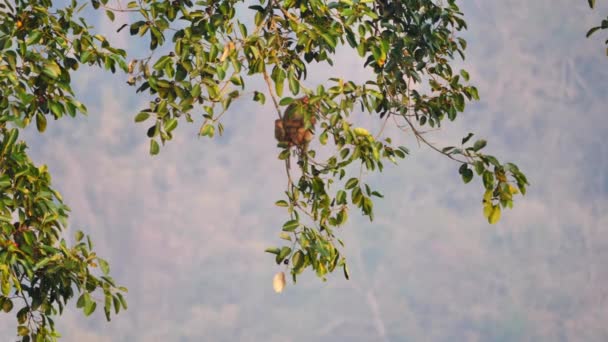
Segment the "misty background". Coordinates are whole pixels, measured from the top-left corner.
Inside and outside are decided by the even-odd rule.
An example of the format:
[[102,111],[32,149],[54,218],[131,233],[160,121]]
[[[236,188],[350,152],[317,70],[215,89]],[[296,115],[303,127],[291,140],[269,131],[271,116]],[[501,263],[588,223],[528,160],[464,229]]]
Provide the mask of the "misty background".
[[[109,261],[115,281],[129,288],[127,309],[107,323],[100,309],[87,319],[75,306],[75,298],[62,317],[56,319],[63,341],[485,341],[608,341],[608,176],[607,113],[608,66],[603,31],[586,40],[585,33],[608,13],[605,2],[593,12],[583,0],[492,1],[472,0],[460,4],[469,26],[467,60],[455,64],[468,70],[482,100],[469,105],[459,119],[426,137],[442,146],[457,144],[469,131],[490,142],[485,152],[518,164],[531,182],[527,196],[517,199],[514,209],[504,211],[500,223],[490,226],[482,216],[480,180],[464,186],[455,163],[425,147],[419,147],[411,136],[393,130],[392,135],[411,149],[412,154],[396,166],[388,165],[382,174],[368,175],[369,183],[386,196],[376,201],[374,223],[351,210],[350,221],[338,234],[346,243],[345,253],[352,273],[349,282],[338,271],[324,282],[308,271],[280,294],[272,292],[272,275],[281,269],[264,249],[281,243],[278,234],[286,213],[273,205],[281,196],[286,182],[273,135],[274,111],[245,99],[237,101],[225,117],[226,133],[212,140],[196,137],[199,126],[181,121],[173,139],[154,157],[148,156],[147,124],[134,124],[133,117],[150,100],[126,85],[126,76],[106,74],[94,68],[82,68],[74,80],[81,100],[89,107],[89,116],[53,121],[42,136],[30,128],[26,137],[34,162],[49,165],[54,184],[72,209],[69,239],[77,229],[91,235],[98,253]],[[354,51],[344,50],[335,58],[336,68],[314,67],[309,85],[329,74],[364,80],[363,62]],[[99,13],[92,22],[118,46],[129,47],[128,31],[114,32],[128,18],[120,15],[113,24]],[[0,341],[9,341],[15,337],[16,319],[7,314],[0,316]],[[131,47],[130,56],[137,58],[139,53]],[[377,124],[377,117],[363,119]]]

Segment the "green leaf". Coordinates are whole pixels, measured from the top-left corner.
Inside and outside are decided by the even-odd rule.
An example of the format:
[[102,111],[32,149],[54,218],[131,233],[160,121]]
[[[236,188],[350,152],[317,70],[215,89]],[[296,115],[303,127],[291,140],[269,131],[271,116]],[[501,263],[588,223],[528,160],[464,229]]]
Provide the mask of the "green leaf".
[[290,220],[285,223],[282,228],[283,231],[292,232],[296,230],[299,226],[300,225],[298,220]]
[[379,161],[380,159],[380,152],[376,145],[374,144],[372,144],[372,155],[375,161]]
[[295,76],[291,70],[290,70],[288,79],[290,91],[295,95],[297,95],[300,91],[300,84],[298,80]]
[[61,69],[58,64],[54,61],[48,61],[43,67],[43,73],[53,79],[56,79],[61,73]]
[[345,148],[340,151],[340,156],[342,159],[346,159],[346,158],[350,152],[350,149],[346,148]]
[[282,247],[279,253],[276,257],[275,259],[276,259],[277,264],[281,263],[285,258],[291,254],[292,249],[289,247]]
[[265,252],[277,255],[280,253],[280,249],[278,248],[268,248],[264,250],[266,251]]
[[472,170],[467,168],[462,172],[461,171],[461,176],[465,184],[469,183],[472,179],[474,175]]
[[126,309],[128,309],[127,303],[125,299],[124,298],[124,297],[121,293],[117,293],[116,295],[119,299],[121,303],[123,308]]
[[65,110],[62,104],[59,103],[54,101],[49,101],[49,107],[55,116],[57,118],[61,117],[65,111]]
[[31,309],[27,306],[24,307],[18,311],[16,316],[19,324],[24,324],[27,320],[28,314],[30,310]]
[[284,200],[280,200],[276,202],[275,201],[275,205],[281,207],[288,207],[288,203]]
[[[51,259],[47,257],[42,259],[35,264],[33,268],[34,270],[38,270],[45,266],[47,264],[51,261]],[[30,244],[29,242],[28,244]]]
[[265,95],[263,93],[256,91],[255,90],[253,100],[262,104],[266,103],[265,102]]
[[358,179],[353,177],[354,178],[351,178],[346,182],[345,187],[347,190],[356,187],[358,185],[359,181]]
[[88,299],[85,303],[85,305],[83,309],[85,316],[89,316],[95,311],[97,303],[89,298]]
[[492,172],[485,170],[487,171],[484,171],[482,178],[484,186],[487,189],[485,190],[490,190],[493,188],[494,184],[494,176]]
[[19,135],[19,130],[17,129],[11,129],[8,135],[8,136],[2,143],[1,153],[3,154],[9,152],[7,153],[11,153],[12,149],[13,146],[17,139]]
[[244,85],[244,83],[242,77],[235,75],[230,78],[230,82],[235,85],[243,87]]
[[468,82],[470,78],[469,73],[465,70],[460,70],[460,74],[463,78],[464,80]]
[[152,139],[150,141],[150,146],[149,153],[152,155],[156,155],[159,153],[160,147],[156,140]]
[[479,161],[475,161],[474,165],[475,171],[478,175],[480,175],[485,171],[485,167],[483,163],[484,162]]
[[33,30],[35,31],[30,32],[27,40],[26,41],[26,45],[30,45],[37,44],[42,36],[42,32],[38,30]]
[[83,51],[80,56],[80,62],[82,63],[86,63],[90,60],[92,56],[92,52],[88,51]]
[[466,144],[470,139],[471,138],[472,138],[474,134],[472,133],[468,133],[468,135],[462,139],[462,145]]
[[478,140],[474,143],[473,150],[477,152],[478,151],[484,148],[487,144],[486,140],[480,139],[482,140]]
[[343,204],[347,204],[346,197],[346,192],[343,190],[339,190],[336,195],[336,203],[340,205]]
[[294,102],[294,99],[290,97],[285,97],[280,100],[279,105],[282,106],[288,105]]
[[303,252],[301,250],[297,250],[292,257],[292,263],[293,269],[297,271],[298,270],[303,266],[305,260],[305,256]]
[[278,96],[282,96],[283,94],[284,84],[284,80],[280,79],[282,80],[277,80],[275,83],[275,89],[276,93]]
[[120,310],[121,305],[120,301],[117,296],[114,296],[112,299],[113,304],[115,309],[115,314],[118,314]]
[[454,97],[455,105],[456,109],[460,112],[463,112],[465,108],[465,101],[463,96],[461,93],[457,93]]
[[86,302],[86,297],[87,293],[82,293],[84,294],[80,295],[77,301],[76,306],[78,308],[83,308]]
[[4,190],[6,188],[11,186],[12,182],[10,176],[6,175],[2,175],[1,177],[0,175],[0,190]]
[[177,119],[175,118],[173,118],[171,119],[165,123],[165,130],[168,134],[169,133],[175,129],[177,127],[178,123]]
[[213,125],[209,124],[206,124],[202,126],[200,132],[198,133],[202,136],[207,136],[211,138],[213,138],[215,130],[215,128]]
[[108,262],[105,260],[98,258],[98,261],[101,269],[103,273],[103,274],[107,276],[109,274],[110,268]]
[[319,137],[319,142],[323,145],[327,145],[328,135],[327,131],[324,131],[324,133],[323,131]]
[[588,3],[591,8],[594,8],[595,4],[595,0],[588,0]]
[[328,32],[321,32],[321,35],[325,42],[333,49],[335,49],[337,43],[335,38],[327,33]]
[[1,280],[1,289],[2,293],[4,296],[8,296],[10,292],[11,288],[11,285],[8,279],[9,278],[5,278]]
[[106,10],[106,14],[108,18],[112,21],[114,21],[115,20],[115,16],[113,12],[109,10]]
[[384,198],[384,196],[380,193],[376,191],[374,191],[370,194],[373,196],[379,197],[380,198]]
[[137,123],[142,122],[146,120],[150,117],[150,114],[147,112],[139,112],[135,117],[135,122]]
[[104,300],[104,314],[106,318],[106,319],[109,323],[111,320],[111,315],[112,301],[113,297],[109,294],[106,294]]
[[43,114],[39,113],[37,113],[36,116],[36,126],[38,131],[42,133],[46,130],[47,125],[47,121],[45,116]]
[[164,69],[165,65],[166,65],[171,62],[171,57],[167,55],[165,55],[158,59],[157,62],[153,65],[153,69],[157,70],[158,71]]
[[586,37],[589,38],[592,34],[601,29],[601,27],[597,26],[598,27],[594,27],[587,31],[589,32],[586,33]]

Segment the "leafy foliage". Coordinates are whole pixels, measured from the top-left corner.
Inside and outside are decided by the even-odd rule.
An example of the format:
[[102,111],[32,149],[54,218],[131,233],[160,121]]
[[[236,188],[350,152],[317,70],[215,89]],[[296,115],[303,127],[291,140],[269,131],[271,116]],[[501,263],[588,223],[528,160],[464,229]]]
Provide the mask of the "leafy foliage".
[[[195,5],[189,1],[158,2],[152,1],[130,2],[127,10],[141,16],[128,26],[131,36],[148,36],[152,52],[168,43],[170,51],[155,59],[150,55],[132,61],[128,83],[157,98],[136,116],[136,122],[153,121],[148,130],[151,154],[158,154],[160,145],[170,140],[179,120],[194,121],[198,109],[202,108],[201,136],[213,137],[216,130],[221,134],[224,129],[221,120],[233,102],[244,95],[245,81],[259,74],[268,88],[254,91],[253,99],[263,104],[269,95],[279,116],[276,125],[288,125],[282,113],[304,100],[302,129],[314,128],[319,145],[333,148],[335,152],[324,161],[317,160],[317,143],[299,147],[279,139],[279,159],[286,160],[288,183],[284,199],[277,202],[278,206],[285,207],[289,216],[282,229],[281,237],[290,242],[289,246],[268,249],[278,263],[291,261],[292,278],[311,266],[320,277],[340,266],[346,271],[346,263],[338,248],[342,243],[335,235],[335,229],[347,222],[349,205],[359,208],[363,214],[373,219],[373,198],[382,196],[361,178],[364,172],[382,171],[386,160],[394,163],[408,154],[408,148],[393,146],[390,137],[373,136],[362,127],[354,127],[350,115],[357,110],[378,115],[380,119],[393,121],[439,152],[461,163],[460,173],[468,183],[475,173],[484,179],[484,213],[490,223],[497,222],[503,207],[512,207],[513,194],[526,192],[527,180],[513,163],[502,164],[495,157],[480,153],[487,143],[481,139],[471,147],[439,149],[426,141],[421,130],[424,126],[439,127],[444,119],[454,120],[464,109],[466,101],[478,99],[478,89],[467,84],[470,75],[464,70],[454,71],[449,63],[456,55],[464,58],[465,41],[455,34],[467,27],[454,0],[443,4],[432,1],[282,1],[263,1],[249,7],[254,18],[253,24],[237,18],[235,7],[241,1],[200,1]],[[340,78],[329,78],[326,83],[310,87],[305,82],[311,62],[333,64],[332,56],[339,46],[347,46],[355,50],[375,76],[363,84]],[[289,161],[297,158],[297,179]],[[348,167],[358,163],[359,172]]]
[[[465,110],[466,102],[479,99],[477,88],[469,84],[469,74],[464,70],[453,70],[450,62],[456,57],[464,58],[466,41],[456,35],[467,26],[455,1],[408,0],[398,1],[342,0],[338,1],[264,0],[248,3],[238,0],[176,0],[172,1],[136,0],[123,5],[120,1],[92,0],[91,6],[114,21],[120,12],[130,13],[129,22],[117,26],[117,32],[144,39],[149,49],[127,62],[125,51],[113,48],[105,37],[94,33],[78,13],[88,4],[74,1],[57,10],[50,1],[22,1],[0,3],[0,116],[5,144],[15,144],[17,129],[26,127],[34,119],[39,132],[45,131],[49,117],[57,118],[86,112],[86,107],[75,99],[70,76],[81,64],[96,65],[114,73],[119,68],[127,73],[127,83],[152,100],[134,116],[137,123],[147,123],[151,155],[159,153],[162,145],[171,140],[180,122],[200,120],[199,135],[211,138],[225,130],[221,120],[235,101],[247,95],[263,105],[268,97],[276,110],[275,132],[278,142],[278,159],[285,160],[287,183],[284,198],[276,202],[288,215],[279,235],[288,245],[268,249],[278,264],[285,263],[294,279],[310,266],[320,278],[340,267],[348,279],[347,263],[339,248],[344,244],[336,235],[337,229],[346,223],[351,206],[373,220],[374,197],[383,196],[364,181],[365,173],[382,171],[386,162],[396,163],[410,153],[406,147],[393,145],[391,138],[355,125],[352,114],[368,113],[409,133],[436,151],[458,162],[463,181],[468,184],[476,174],[483,180],[483,213],[491,224],[499,220],[502,208],[512,207],[514,194],[525,194],[528,181],[518,167],[482,153],[487,141],[479,140],[470,145],[471,133],[456,147],[439,148],[427,141],[423,129],[440,127],[443,120],[454,120]],[[6,215],[5,245],[0,253],[11,254],[2,264],[9,288],[3,298],[19,296],[26,302],[26,318],[38,309],[41,316],[35,330],[19,328],[23,335],[42,340],[54,337],[50,315],[63,308],[74,286],[81,292],[77,305],[88,315],[96,308],[90,293],[100,287],[105,295],[104,310],[127,308],[119,289],[107,275],[108,267],[78,236],[78,244],[70,250],[59,236],[62,229],[67,211],[56,192],[51,190],[47,171],[30,165],[24,152],[25,146],[21,141],[6,153],[2,176],[6,183],[4,211]],[[364,83],[330,76],[324,83],[310,85],[306,81],[311,63],[334,64],[332,57],[338,48],[352,49],[373,76]],[[15,266],[24,244],[12,245],[15,230],[30,237],[20,266]],[[96,279],[89,270],[97,260],[105,276]],[[14,196],[23,184],[23,176],[36,188]],[[263,80],[263,89],[250,89],[257,78]],[[32,306],[34,297],[47,306]],[[26,165],[29,173],[20,173]]]
[[[18,130],[0,127],[0,164],[0,259],[0,306],[4,312],[15,312],[19,323],[18,334],[23,340],[52,341],[57,337],[52,316],[62,312],[68,300],[75,295],[75,290],[81,293],[77,305],[88,316],[95,310],[97,304],[91,294],[100,289],[105,298],[104,311],[109,321],[112,308],[117,313],[122,308],[126,308],[126,303],[121,293],[127,290],[117,286],[109,275],[109,264],[94,253],[91,240],[81,232],[76,232],[76,245],[70,248],[60,235],[66,225],[69,209],[62,201],[61,197],[50,185],[51,178],[45,166],[36,167],[27,156],[25,143],[18,141]],[[103,273],[100,277],[93,275],[92,268],[99,267]]]
[[[0,6],[0,251],[0,306],[4,312],[15,312],[19,325],[16,333],[24,341],[54,341],[58,337],[52,316],[62,313],[69,299],[79,294],[77,305],[88,316],[96,309],[98,300],[94,300],[94,293],[101,291],[104,311],[108,321],[112,310],[117,313],[128,306],[122,294],[126,289],[116,285],[109,273],[109,264],[94,253],[91,240],[81,232],[76,233],[76,244],[70,248],[61,235],[66,226],[69,209],[62,201],[60,194],[51,187],[51,178],[45,166],[36,167],[27,156],[25,143],[18,140],[19,130],[34,121],[39,132],[45,132],[49,116],[58,119],[66,115],[74,117],[79,112],[86,114],[86,107],[75,99],[71,84],[71,74],[82,63],[97,64],[115,72],[117,66],[126,71],[125,52],[111,47],[104,37],[90,33],[86,21],[75,17],[81,6],[75,2],[61,9],[51,10],[52,1],[18,1],[14,3],[4,1]],[[98,267],[101,271],[98,277],[93,270]]]

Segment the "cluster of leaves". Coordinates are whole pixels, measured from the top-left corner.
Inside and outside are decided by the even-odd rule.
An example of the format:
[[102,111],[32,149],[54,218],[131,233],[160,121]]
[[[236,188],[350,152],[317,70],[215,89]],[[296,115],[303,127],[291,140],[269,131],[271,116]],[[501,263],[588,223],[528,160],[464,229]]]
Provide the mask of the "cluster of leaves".
[[[151,101],[135,115],[135,122],[149,122],[150,154],[158,154],[161,146],[172,139],[180,121],[193,122],[200,119],[199,135],[210,137],[223,133],[222,119],[234,101],[248,94],[261,105],[270,97],[280,120],[286,108],[307,100],[296,108],[307,108],[304,114],[305,129],[314,130],[317,140],[298,146],[279,143],[279,159],[285,160],[288,182],[284,198],[275,204],[286,209],[288,218],[279,234],[289,245],[266,250],[275,255],[276,263],[287,263],[294,279],[309,266],[321,277],[341,266],[348,279],[346,262],[339,249],[343,242],[336,237],[336,229],[347,222],[349,208],[354,207],[373,220],[374,197],[383,196],[363,181],[364,174],[383,170],[386,160],[395,163],[409,153],[407,148],[393,145],[391,138],[355,125],[352,113],[376,114],[385,127],[389,121],[438,152],[461,163],[459,171],[466,184],[474,177],[473,169],[484,181],[483,211],[491,223],[498,221],[501,207],[511,207],[513,195],[524,192],[528,181],[513,163],[501,164],[495,157],[481,153],[486,141],[480,140],[470,147],[440,149],[426,140],[423,129],[440,127],[444,119],[454,120],[464,111],[466,102],[478,99],[477,89],[468,84],[469,76],[465,70],[454,70],[449,63],[457,56],[464,58],[465,41],[456,34],[467,27],[455,0],[436,1],[430,0],[383,1],[361,0],[258,0],[246,9],[244,0],[136,0],[124,4],[120,1],[91,0],[92,7],[105,13],[112,22],[118,19],[117,13],[129,13],[129,23],[121,23],[116,31],[144,39],[149,48],[126,63],[126,52],[112,47],[105,37],[95,33],[78,14],[86,4],[73,0],[62,9],[54,9],[50,0],[0,2],[0,116],[2,124],[23,128],[34,118],[39,131],[44,131],[49,114],[56,118],[87,111],[73,96],[70,74],[82,64],[97,65],[111,71],[122,68],[128,75],[127,83]],[[105,274],[108,267],[80,242],[70,251],[51,233],[55,240],[32,240],[33,275],[37,265],[50,277],[47,267],[68,264],[73,276],[51,279],[50,284],[70,287],[74,284],[82,293],[77,304],[89,313],[96,308],[89,291],[101,286],[106,296],[106,315],[112,305],[117,310],[125,303],[110,278],[94,278],[88,270],[96,259]],[[313,63],[334,64],[332,57],[339,47],[353,49],[373,76],[361,85],[347,79],[332,77],[320,84],[307,84],[308,68]],[[11,268],[17,280],[13,294],[35,295],[24,290],[31,281],[26,268]],[[41,230],[25,209],[17,227]],[[8,183],[17,184],[16,164],[6,172]],[[245,88],[257,78],[263,81],[263,89]],[[51,209],[45,207],[33,216],[44,219]],[[36,194],[29,192],[23,196],[24,203],[32,203]],[[14,205],[7,213],[13,215],[20,210]],[[57,204],[61,201],[53,194],[49,202]],[[330,151],[329,156],[320,160],[323,150]],[[42,324],[50,319],[44,310]],[[6,129],[3,134],[7,137],[15,131]]]
[[[287,208],[289,219],[284,225],[281,237],[291,242],[290,246],[270,248],[278,263],[291,261],[292,278],[310,266],[322,277],[339,265],[347,269],[335,239],[334,229],[345,223],[350,203],[373,219],[373,197],[382,195],[362,182],[363,171],[382,171],[384,158],[393,162],[406,156],[407,148],[391,146],[391,138],[373,137],[362,128],[354,128],[350,115],[359,110],[390,120],[422,141],[453,159],[458,150],[442,151],[427,142],[421,130],[425,125],[435,128],[446,118],[453,121],[464,110],[466,101],[478,99],[477,88],[466,84],[470,76],[463,70],[455,72],[449,64],[457,54],[464,58],[465,41],[455,34],[467,27],[454,0],[444,4],[433,1],[335,1],[263,0],[248,7],[254,22],[238,19],[235,7],[243,1],[229,0],[192,2],[187,0],[165,1],[142,0],[129,2],[124,8],[101,1],[96,3],[114,21],[114,11],[127,11],[137,16],[128,26],[131,36],[147,36],[151,55],[140,56],[129,63],[129,84],[154,98],[135,118],[136,122],[153,121],[147,132],[152,155],[158,153],[161,145],[170,140],[181,119],[191,122],[198,116],[203,116],[199,135],[213,137],[216,131],[223,133],[221,119],[233,102],[244,94],[246,81],[259,74],[268,88],[254,90],[253,99],[263,104],[270,96],[280,119],[285,106],[293,105],[295,95],[303,93],[314,110],[306,114],[307,128],[311,125],[310,116],[314,116],[319,145],[332,141],[336,152],[324,162],[316,160],[316,144],[300,148],[278,144],[282,150],[278,158],[286,160],[289,181],[285,199],[276,203]],[[491,223],[497,222],[501,207],[511,207],[514,187],[505,179],[510,176],[523,194],[528,182],[514,164],[500,164],[495,157],[483,155],[479,150],[466,154],[460,170],[466,183],[471,180],[473,166],[485,182],[484,212]],[[311,63],[333,63],[332,56],[340,45],[352,47],[359,55],[365,67],[372,70],[375,78],[361,84],[339,78],[329,78],[328,85],[306,86],[308,67]],[[334,182],[340,182],[353,162],[360,163],[359,176],[351,177],[337,190],[330,189]],[[298,158],[299,179],[292,179],[289,159]],[[155,58],[152,53],[158,50],[165,53]]]
[[470,133],[462,139],[460,148],[451,146],[443,148],[441,152],[453,159],[455,155],[465,157],[459,169],[460,174],[464,183],[468,183],[474,178],[474,173],[481,177],[484,185],[485,191],[483,198],[483,212],[489,223],[494,224],[500,219],[501,213],[501,208],[513,208],[513,196],[520,193],[525,195],[528,182],[526,177],[515,164],[511,163],[501,164],[493,155],[485,155],[479,152],[488,144],[485,140],[481,139],[476,141],[472,146],[465,147],[469,140],[474,136]]
[[[92,241],[81,232],[76,233],[76,244],[70,248],[61,234],[66,228],[69,209],[62,201],[60,194],[51,187],[51,178],[45,166],[36,167],[27,156],[25,143],[18,140],[19,131],[35,121],[38,131],[45,132],[49,116],[58,119],[67,115],[73,117],[79,112],[86,114],[86,107],[75,98],[71,83],[71,75],[81,64],[98,65],[113,72],[118,68],[126,70],[125,51],[111,47],[103,36],[91,33],[85,21],[76,15],[84,6],[74,1],[59,9],[53,9],[51,1],[3,1],[0,5],[0,286],[0,306],[4,312],[15,312],[19,324],[17,333],[22,341],[54,341],[59,336],[52,317],[61,313],[70,298],[78,296],[77,306],[88,316],[95,310],[98,301],[103,302],[104,313],[109,321],[112,309],[116,312],[127,307],[122,292],[127,290],[116,285],[109,273],[109,265],[92,250]],[[102,299],[94,299],[97,293],[102,294]]]
[[[606,19],[602,20],[601,24],[590,29],[588,31],[586,35],[587,38],[597,31],[600,30],[608,29],[608,17],[607,15]],[[591,8],[595,8],[595,0],[588,0],[588,3]],[[605,42],[606,45],[608,45],[608,38]],[[608,55],[608,47],[606,50],[606,54]]]
[[[363,127],[352,127],[342,116],[347,117],[352,109],[336,110],[326,103],[321,103],[325,90],[320,86],[317,94],[307,100],[317,109],[319,117],[323,119],[319,128],[319,143],[323,146],[331,143],[336,153],[323,162],[317,162],[315,149],[293,149],[284,146],[277,158],[288,160],[293,152],[297,155],[300,178],[294,182],[289,168],[287,168],[288,180],[286,199],[277,201],[275,205],[287,208],[290,218],[282,227],[281,239],[292,242],[291,247],[269,248],[267,252],[275,254],[277,264],[291,259],[293,279],[308,267],[312,267],[320,278],[338,266],[342,267],[345,275],[348,279],[348,271],[345,260],[341,255],[336,245],[336,240],[341,246],[343,242],[335,237],[334,230],[345,223],[348,218],[349,203],[360,209],[363,214],[373,220],[373,204],[372,197],[383,197],[380,193],[371,189],[369,185],[362,182],[363,171],[369,172],[384,169],[383,160],[387,159],[392,162],[405,157],[408,151],[405,147],[392,147],[390,137],[378,141]],[[340,85],[329,88],[327,93],[344,95],[345,89],[354,89],[355,85],[351,82],[348,86]],[[357,161],[360,165],[358,175],[347,177],[347,167]],[[336,191],[332,191],[331,186],[337,181],[339,186]],[[284,98],[282,103],[292,103],[292,98]],[[340,103],[348,104],[349,100],[345,99]],[[328,141],[331,135],[332,141]]]
[[[472,166],[482,176],[485,190],[483,203],[484,213],[491,224],[498,221],[502,207],[511,207],[513,195],[518,192],[515,183],[523,194],[528,183],[525,177],[513,163],[501,164],[495,157],[479,152],[487,144],[481,139],[473,148],[461,149],[449,147],[441,150],[426,141],[421,130],[422,126],[438,127],[445,118],[452,120],[465,109],[465,100],[478,99],[477,88],[463,84],[470,78],[466,70],[454,73],[448,62],[457,54],[462,55],[467,43],[453,34],[466,26],[455,3],[449,1],[447,6],[439,6],[430,1],[394,2],[349,2],[344,1],[324,7],[320,2],[317,10],[305,17],[300,7],[290,14],[291,8],[278,8],[283,17],[275,20],[280,25],[303,26],[296,18],[317,17],[311,23],[334,22],[334,29],[313,24],[300,30],[294,29],[295,37],[284,36],[285,40],[295,45],[295,51],[302,49],[305,63],[308,51],[298,44],[317,32],[323,32],[326,45],[317,55],[331,63],[328,57],[336,46],[328,43],[342,41],[355,48],[377,77],[361,85],[340,79],[330,78],[333,86],[327,90],[321,85],[314,91],[303,88],[311,103],[318,102],[314,113],[319,121],[319,144],[324,145],[331,136],[337,152],[325,162],[316,162],[316,150],[297,151],[301,175],[299,181],[289,181],[285,199],[276,203],[289,209],[290,218],[283,226],[282,238],[291,242],[291,246],[269,248],[267,252],[275,254],[276,263],[291,261],[291,272],[293,279],[307,267],[312,267],[321,278],[337,266],[342,266],[346,277],[348,273],[344,258],[339,253],[338,244],[334,243],[334,229],[346,221],[349,203],[361,209],[362,213],[373,219],[373,196],[382,197],[361,180],[362,171],[383,171],[382,158],[394,162],[407,154],[407,148],[391,146],[391,138],[372,137],[364,128],[352,128],[349,117],[357,104],[363,112],[376,113],[384,120],[393,119],[397,125],[434,149],[461,163],[459,171],[467,184],[473,177]],[[359,177],[349,177],[341,189],[331,193],[329,189],[334,180],[341,180],[347,172],[347,167],[354,162],[360,163]],[[293,77],[286,73],[291,93],[297,93],[302,80],[296,76],[307,74],[304,69]],[[270,79],[280,85],[283,81],[274,68]],[[279,159],[289,158],[289,150],[282,150]],[[283,98],[278,105],[290,104],[291,98]],[[431,90],[426,92],[421,91],[425,82]],[[309,218],[308,223],[301,220],[303,212]],[[277,31],[272,37],[280,35],[282,31]],[[469,140],[470,136],[462,140],[464,144]],[[455,158],[459,154],[466,158],[462,159]],[[280,88],[275,90],[281,96]]]
[[[18,335],[23,337],[21,341],[53,341],[59,336],[55,329],[52,317],[62,312],[69,299],[75,296],[75,291],[81,294],[76,305],[83,310],[85,315],[89,315],[96,309],[96,301],[91,298],[98,289],[104,296],[104,311],[109,321],[112,308],[116,313],[127,305],[122,294],[126,289],[117,286],[109,275],[109,264],[93,252],[91,239],[80,232],[76,232],[76,245],[69,247],[61,235],[66,226],[69,209],[63,202],[58,192],[51,187],[51,178],[45,166],[36,167],[27,156],[25,143],[18,141],[18,128],[8,129],[2,124],[0,132],[0,306],[4,312],[15,312],[19,324]],[[95,276],[91,269],[100,266],[102,276]]]
[[51,12],[52,1],[17,1],[14,7],[7,1],[0,5],[0,51],[2,60],[0,64],[0,105],[3,121],[13,123],[18,127],[24,128],[34,119],[39,132],[43,132],[46,128],[49,115],[56,119],[66,115],[73,117],[79,112],[86,114],[86,107],[73,97],[74,93],[71,84],[71,73],[79,68],[80,64],[99,65],[114,72],[117,67],[126,70],[125,51],[111,47],[107,40],[99,34],[91,34],[84,19],[75,16],[83,7],[74,1],[64,8]]

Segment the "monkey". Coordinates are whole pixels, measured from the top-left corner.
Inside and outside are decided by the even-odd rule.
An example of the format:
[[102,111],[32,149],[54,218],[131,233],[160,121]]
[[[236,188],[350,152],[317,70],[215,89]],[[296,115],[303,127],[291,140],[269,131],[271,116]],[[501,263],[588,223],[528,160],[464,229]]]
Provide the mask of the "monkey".
[[[286,143],[289,147],[293,146],[306,147],[313,138],[313,129],[316,122],[316,118],[312,112],[311,114],[311,107],[307,96],[296,100],[287,107],[284,112],[283,118],[275,120],[275,137],[279,143]],[[309,113],[308,117],[305,113]],[[306,120],[308,120],[308,128]]]
[[274,130],[275,138],[279,143],[283,143],[287,142],[287,139],[285,131],[283,125],[283,120],[281,119],[276,119],[275,122],[275,126]]
[[[302,168],[307,168],[307,153],[308,145],[314,136],[313,131],[316,121],[316,117],[313,111],[314,107],[309,104],[309,98],[305,96],[288,105],[283,114],[283,118],[275,120],[275,137],[279,143],[279,147],[289,147],[296,146],[299,152],[299,159],[298,163]],[[289,160],[287,160],[287,166],[289,169]]]

